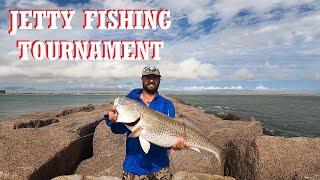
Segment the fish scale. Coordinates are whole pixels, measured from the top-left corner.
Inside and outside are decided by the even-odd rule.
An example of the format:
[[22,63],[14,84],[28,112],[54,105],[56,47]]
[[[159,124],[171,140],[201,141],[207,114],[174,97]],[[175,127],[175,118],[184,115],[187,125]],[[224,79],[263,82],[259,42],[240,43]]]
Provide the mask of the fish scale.
[[[165,115],[155,111],[147,107],[140,104],[133,100],[126,98],[117,98],[114,103],[114,105],[119,114],[118,117],[117,122],[121,122],[125,124],[132,132],[130,136],[134,137],[139,136],[141,147],[142,145],[143,150],[147,153],[150,147],[150,143],[152,143],[162,147],[170,147],[174,143],[177,138],[182,137],[185,143],[189,145],[190,148],[199,151],[199,148],[213,153],[220,163],[221,164],[222,149],[217,146],[213,144],[203,135],[192,127],[187,124],[176,118],[171,118]],[[130,125],[134,122],[138,122],[133,125]]]

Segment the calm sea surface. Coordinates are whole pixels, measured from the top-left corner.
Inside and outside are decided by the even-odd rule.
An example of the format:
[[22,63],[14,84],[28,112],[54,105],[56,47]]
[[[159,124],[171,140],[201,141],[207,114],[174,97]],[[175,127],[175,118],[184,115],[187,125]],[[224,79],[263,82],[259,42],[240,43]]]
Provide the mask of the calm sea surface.
[[211,113],[215,113],[225,115],[229,113],[233,113],[241,117],[254,116],[259,121],[260,121],[265,130],[274,135],[289,136],[307,136],[311,137],[320,136],[320,96],[303,96],[281,95],[197,95],[199,96],[191,95],[174,96],[179,98],[193,106],[201,108]]
[[[253,116],[259,121],[260,121],[263,127],[272,134],[286,136],[309,136],[311,137],[320,136],[320,96],[301,96],[269,95],[177,95],[179,96],[174,96],[193,106],[201,108],[211,113],[223,114],[224,115],[230,112],[242,117]],[[120,95],[0,95],[0,121],[9,116],[59,109],[74,106],[80,106],[89,104],[93,104],[97,105],[112,101]]]
[[77,106],[81,106],[91,104],[97,105],[102,104],[113,101],[113,100],[120,95],[0,95],[0,120],[10,116],[19,115],[29,113],[47,111],[65,108],[66,107]]

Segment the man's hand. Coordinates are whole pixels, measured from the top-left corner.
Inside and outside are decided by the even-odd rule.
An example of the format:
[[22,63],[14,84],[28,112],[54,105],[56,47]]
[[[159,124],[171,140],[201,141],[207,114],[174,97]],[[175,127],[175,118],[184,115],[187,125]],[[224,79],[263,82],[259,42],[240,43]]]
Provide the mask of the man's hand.
[[180,138],[177,138],[171,146],[172,149],[175,150],[180,150],[184,148],[190,148],[188,147],[190,146],[185,143],[183,138],[182,137],[178,137]]
[[116,122],[118,115],[118,114],[114,106],[113,106],[109,109],[108,116],[110,121],[115,122]]

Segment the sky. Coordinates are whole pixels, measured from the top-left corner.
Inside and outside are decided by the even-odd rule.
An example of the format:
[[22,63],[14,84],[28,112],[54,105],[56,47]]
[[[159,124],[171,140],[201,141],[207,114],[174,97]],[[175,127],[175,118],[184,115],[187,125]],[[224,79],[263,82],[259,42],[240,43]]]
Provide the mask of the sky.
[[[36,0],[32,1],[24,0],[0,0],[0,88],[5,89],[31,88],[38,89],[93,89],[124,88],[128,89],[142,86],[140,78],[143,67],[147,65],[159,66],[162,77],[160,88],[167,90],[235,90],[272,91],[320,91],[320,1],[304,0],[261,0],[257,1],[245,0],[203,0],[195,1],[187,0],[173,1],[169,0],[155,1],[123,0],[119,1],[77,0]],[[152,39],[164,40],[164,46],[160,52],[162,60],[156,61],[57,61],[41,60],[19,61],[18,56],[19,51],[16,47],[16,41],[24,39],[31,40],[94,40],[127,39],[131,40]],[[82,9],[159,9],[161,8],[170,10],[172,23],[169,30],[82,30]],[[8,9],[73,9],[77,11],[72,21],[72,31],[64,30],[44,30],[40,31],[30,30],[19,31],[15,36],[8,36],[9,24]]]

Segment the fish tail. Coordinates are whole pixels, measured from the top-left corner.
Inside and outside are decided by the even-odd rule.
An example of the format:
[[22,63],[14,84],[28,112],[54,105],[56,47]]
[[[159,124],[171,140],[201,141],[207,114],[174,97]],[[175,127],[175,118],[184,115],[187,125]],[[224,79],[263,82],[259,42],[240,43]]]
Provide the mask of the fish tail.
[[222,162],[223,164],[223,160],[224,158],[222,149],[213,147],[212,148],[204,149],[214,154],[215,157],[218,161],[220,165],[223,165]]
[[237,147],[235,146],[228,146],[228,147],[224,149],[218,148],[212,148],[207,150],[212,153],[213,153],[218,161],[222,168],[224,167],[224,164],[225,158],[229,152],[234,150]]

